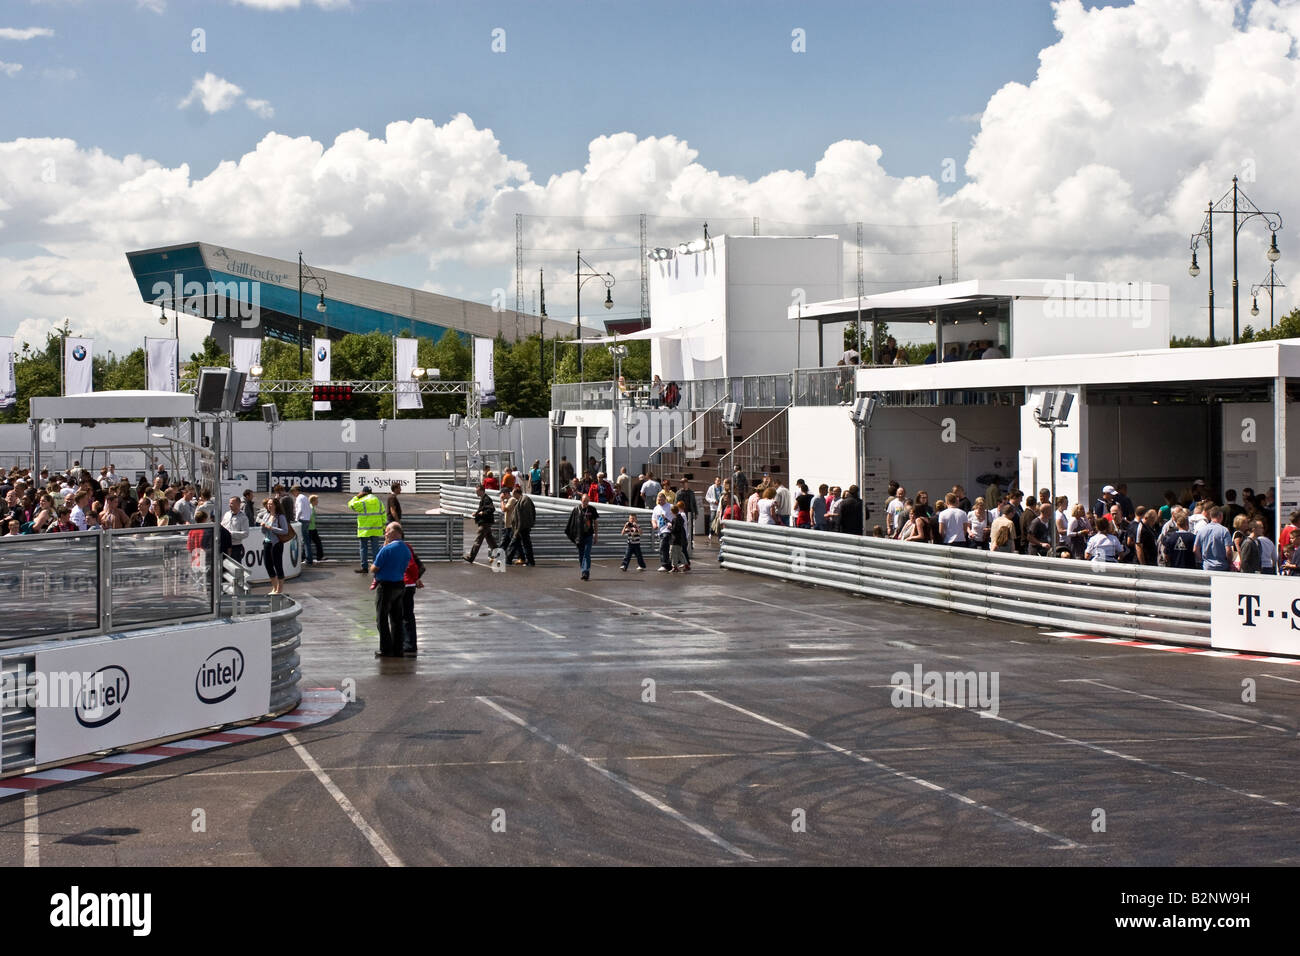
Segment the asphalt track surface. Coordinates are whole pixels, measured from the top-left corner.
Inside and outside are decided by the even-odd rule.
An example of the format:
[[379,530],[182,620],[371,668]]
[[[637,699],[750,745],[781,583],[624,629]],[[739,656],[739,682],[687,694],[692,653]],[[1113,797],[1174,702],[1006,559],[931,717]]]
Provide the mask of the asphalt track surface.
[[[372,595],[349,561],[310,570],[286,589],[304,603],[304,686],[355,687],[356,700],[331,722],[0,803],[0,863],[11,866],[260,865],[1038,865],[1058,867],[1296,864],[1300,829],[1300,667],[1091,644],[1026,628],[722,572],[703,546],[689,575],[620,572],[616,563],[596,564],[591,582],[580,582],[576,562],[497,572],[460,562],[431,566],[417,599],[421,657],[377,661]],[[891,687],[891,674],[924,670],[998,674],[997,716],[977,706],[932,707]],[[1257,702],[1242,702],[1246,678],[1254,680]]]

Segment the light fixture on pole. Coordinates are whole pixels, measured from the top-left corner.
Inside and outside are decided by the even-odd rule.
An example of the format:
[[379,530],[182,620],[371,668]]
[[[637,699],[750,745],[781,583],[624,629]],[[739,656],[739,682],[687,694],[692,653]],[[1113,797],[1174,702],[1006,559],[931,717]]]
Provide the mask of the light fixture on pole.
[[865,449],[865,432],[875,411],[877,403],[875,398],[866,396],[856,398],[849,410],[850,417],[855,426],[855,443],[856,481],[860,500],[862,532],[864,535],[866,530],[867,511],[865,490],[863,486],[863,461]]
[[1074,393],[1064,390],[1053,390],[1044,392],[1041,405],[1033,411],[1038,426],[1049,429],[1050,435],[1050,492],[1052,512],[1051,527],[1051,555],[1056,556],[1059,541],[1059,531],[1056,518],[1056,476],[1059,463],[1057,459],[1056,444],[1056,429],[1068,426],[1068,420],[1074,399]]
[[[299,371],[301,375],[304,371],[303,347],[304,341],[303,294],[306,283],[310,282],[314,285],[319,293],[319,298],[316,308],[317,312],[323,314],[327,311],[324,294],[327,288],[327,283],[324,277],[318,275],[308,266],[304,263],[303,254],[300,249],[298,256],[298,333],[297,340],[300,362]],[[328,330],[326,325],[326,337],[328,337]]]
[[278,408],[274,403],[266,403],[261,406],[264,423],[268,426],[269,441],[268,464],[268,490],[274,486],[274,430],[280,423]]
[[1262,281],[1251,288],[1252,302],[1251,315],[1256,317],[1259,313],[1257,302],[1257,296],[1259,292],[1267,292],[1270,302],[1270,328],[1274,328],[1274,289],[1279,288],[1286,288],[1285,284],[1277,278],[1274,266],[1270,264],[1268,276]]
[[[734,430],[742,424],[743,408],[740,403],[728,401],[723,406],[721,421],[729,433],[731,448],[728,458],[734,470],[736,463],[734,458],[735,446]],[[727,478],[720,473],[720,477]]]
[[1200,240],[1205,239],[1209,257],[1208,262],[1210,287],[1209,310],[1210,345],[1214,345],[1213,262],[1213,215],[1230,215],[1232,224],[1232,249],[1233,329],[1231,343],[1237,344],[1239,334],[1238,234],[1245,223],[1256,217],[1261,218],[1271,233],[1269,247],[1265,255],[1270,262],[1275,262],[1281,257],[1275,234],[1283,227],[1280,212],[1260,210],[1239,187],[1238,178],[1234,175],[1231,189],[1216,202],[1207,203],[1206,218],[1201,230],[1191,237],[1192,262],[1188,272],[1194,278],[1200,274],[1196,254]]
[[621,363],[628,353],[627,347],[620,344],[608,345],[608,351],[614,362],[614,385],[612,390],[613,432],[609,448],[609,470],[611,481],[617,480],[616,463],[616,455],[621,430],[624,435],[626,429],[620,430],[619,404],[622,384]]
[[[579,341],[580,382],[585,382],[583,336],[583,331],[580,317],[581,293],[582,286],[591,279],[599,279],[604,282],[607,292],[604,305],[607,310],[613,307],[611,290],[615,283],[614,277],[609,273],[597,273],[591,265],[583,258],[579,249],[577,255],[577,270],[575,278],[577,289],[575,302],[576,318],[575,322]],[[591,271],[584,273],[581,268],[585,265]]]

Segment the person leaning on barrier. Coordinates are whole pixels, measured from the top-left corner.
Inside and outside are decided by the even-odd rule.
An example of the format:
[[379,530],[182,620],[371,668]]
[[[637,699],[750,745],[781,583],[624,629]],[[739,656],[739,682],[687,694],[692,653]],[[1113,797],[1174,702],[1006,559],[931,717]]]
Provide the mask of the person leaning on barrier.
[[839,513],[839,532],[846,534],[860,536],[864,533],[863,510],[863,503],[857,485],[851,485],[845,493]]
[[249,533],[249,524],[248,517],[243,511],[241,498],[232,495],[228,503],[228,510],[221,520],[221,542],[223,554],[229,554],[236,562],[242,562],[245,551],[245,542]]
[[373,493],[369,486],[364,486],[361,492],[348,501],[347,506],[356,513],[359,560],[361,566],[357,569],[358,573],[367,573],[384,535],[385,521],[385,509],[383,503]]

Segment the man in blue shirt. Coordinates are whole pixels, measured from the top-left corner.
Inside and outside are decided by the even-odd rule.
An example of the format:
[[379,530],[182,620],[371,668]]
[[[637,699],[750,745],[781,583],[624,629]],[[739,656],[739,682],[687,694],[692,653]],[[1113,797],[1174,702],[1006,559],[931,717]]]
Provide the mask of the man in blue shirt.
[[1223,510],[1215,505],[1209,511],[1209,521],[1204,522],[1195,534],[1195,556],[1205,571],[1234,571],[1231,560],[1232,534],[1223,524]]
[[369,569],[376,580],[376,603],[377,623],[380,639],[380,650],[375,653],[377,657],[402,657],[405,640],[403,614],[404,576],[411,559],[410,549],[402,539],[402,529],[400,523],[392,522],[385,527],[383,544]]

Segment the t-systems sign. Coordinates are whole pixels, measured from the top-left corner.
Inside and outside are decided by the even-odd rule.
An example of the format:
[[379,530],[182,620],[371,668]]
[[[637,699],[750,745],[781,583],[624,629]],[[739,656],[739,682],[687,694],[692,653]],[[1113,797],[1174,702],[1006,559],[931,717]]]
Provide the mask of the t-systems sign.
[[1300,655],[1300,579],[1292,577],[1274,577],[1256,574],[1214,573],[1211,584],[1211,646],[1217,649],[1251,651],[1271,654]]
[[190,626],[58,647],[35,653],[35,673],[48,676],[50,685],[75,687],[75,693],[52,695],[36,700],[36,762],[44,763],[263,715],[269,711],[271,682],[271,628],[267,619]]

